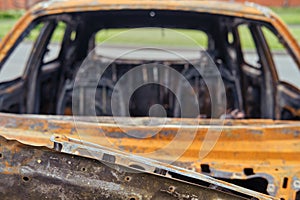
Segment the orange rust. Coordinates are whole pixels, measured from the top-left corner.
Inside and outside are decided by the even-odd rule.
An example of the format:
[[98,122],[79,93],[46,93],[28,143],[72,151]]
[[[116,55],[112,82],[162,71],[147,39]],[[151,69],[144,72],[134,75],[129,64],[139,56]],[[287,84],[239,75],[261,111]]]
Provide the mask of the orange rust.
[[[194,138],[179,157],[177,162],[184,163],[189,167],[201,172],[201,163],[209,164],[211,171],[216,170],[236,173],[231,177],[238,176],[242,179],[248,178],[243,174],[244,168],[252,168],[256,174],[261,173],[270,175],[274,178],[274,182],[281,186],[283,177],[288,177],[290,181],[287,189],[278,188],[276,196],[287,199],[295,199],[295,194],[291,188],[291,178],[296,177],[300,178],[300,162],[299,158],[300,148],[300,123],[289,121],[257,120],[229,120],[225,121],[221,134],[213,148],[204,158],[200,160],[199,154],[208,129],[210,124],[223,124],[218,120],[200,120],[198,129]],[[52,147],[53,145],[50,141],[50,137],[54,134],[64,135],[68,137],[79,139],[105,146],[117,148],[140,155],[146,156],[150,153],[165,148],[174,139],[179,127],[173,126],[165,127],[157,134],[150,137],[153,127],[129,126],[125,130],[135,130],[144,135],[146,139],[138,139],[126,136],[122,129],[115,124],[113,118],[99,118],[100,123],[75,122],[70,118],[59,118],[48,119],[40,117],[23,116],[0,114],[0,134],[9,139],[15,139],[23,143],[31,145]],[[25,14],[6,37],[0,43],[0,62],[4,58],[28,25],[37,17],[66,12],[77,12],[122,9],[155,9],[192,11],[234,16],[263,21],[272,24],[288,44],[297,59],[300,60],[300,47],[284,23],[272,11],[266,15],[259,9],[241,4],[231,4],[226,2],[202,1],[191,1],[187,4],[183,1],[147,1],[117,0],[113,1],[103,0],[79,0],[75,1],[54,1],[50,3],[39,4]],[[168,154],[175,154],[190,141],[183,138],[178,142],[175,149],[171,150]],[[154,158],[168,161],[171,156],[162,154]],[[177,125],[181,120],[171,118],[168,124]],[[193,125],[195,121],[185,118],[184,124]],[[182,133],[188,135],[192,132],[186,129]]]
[[[283,177],[288,177],[291,182],[293,177],[300,177],[300,161],[298,158],[300,151],[300,123],[293,121],[251,120],[229,120],[224,122],[221,134],[213,148],[202,160],[199,155],[203,142],[208,130],[213,126],[209,127],[209,120],[201,120],[191,145],[187,146],[188,142],[189,134],[192,134],[188,124],[193,124],[191,119],[170,119],[169,123],[172,124],[168,128],[164,127],[154,136],[142,139],[130,137],[120,129],[131,130],[135,130],[140,134],[150,132],[153,127],[130,125],[125,127],[119,126],[113,122],[113,118],[98,118],[99,123],[89,122],[75,121],[69,118],[57,117],[48,120],[41,117],[22,116],[5,114],[0,114],[0,134],[10,139],[16,139],[25,144],[41,146],[54,147],[49,138],[54,134],[63,135],[67,137],[79,139],[108,147],[117,149],[160,160],[171,161],[173,155],[178,153],[183,147],[183,154],[179,156],[176,162],[181,163],[186,167],[191,168],[197,171],[201,172],[200,164],[209,164],[213,176],[214,170],[234,173],[231,178],[237,176],[241,179],[248,178],[243,173],[244,168],[252,168],[256,174],[260,173],[268,175],[274,178],[274,183],[280,185]],[[180,127],[176,126],[179,122],[187,126],[182,128],[183,137],[165,154],[154,155],[150,153],[164,148],[173,141]],[[291,197],[295,195],[290,187],[286,189],[278,188],[276,196],[280,197]],[[217,120],[212,120],[211,124],[219,124]],[[210,130],[209,134],[213,135],[214,131]],[[141,119],[137,118],[137,123],[141,122]]]

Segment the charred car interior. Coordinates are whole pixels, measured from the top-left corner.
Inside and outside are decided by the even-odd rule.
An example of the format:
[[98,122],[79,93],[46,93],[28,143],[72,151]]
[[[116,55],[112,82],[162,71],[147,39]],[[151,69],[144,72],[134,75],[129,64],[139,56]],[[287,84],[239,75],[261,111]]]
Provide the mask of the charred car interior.
[[[84,82],[93,82],[98,81],[96,93],[96,114],[100,116],[111,116],[113,111],[109,102],[115,101],[119,108],[124,107],[123,102],[111,97],[112,89],[120,77],[137,66],[147,64],[146,70],[140,72],[142,78],[153,76],[155,65],[160,64],[166,65],[180,73],[190,82],[198,99],[201,116],[195,116],[191,113],[180,113],[180,106],[176,98],[184,88],[174,77],[168,76],[168,72],[159,70],[154,78],[165,81],[174,86],[175,93],[157,84],[147,84],[140,88],[133,94],[129,104],[129,114],[120,109],[114,114],[120,116],[148,116],[148,110],[153,104],[162,104],[166,112],[167,117],[187,117],[218,118],[231,111],[236,110],[243,113],[242,118],[299,119],[299,86],[279,79],[276,64],[272,58],[272,53],[265,38],[263,28],[275,36],[281,42],[288,52],[295,67],[299,64],[292,53],[276,30],[269,24],[263,22],[234,17],[183,11],[151,10],[127,10],[111,11],[71,13],[45,17],[35,20],[19,39],[20,43],[29,34],[35,31],[36,39],[33,44],[30,56],[22,62],[26,65],[21,76],[1,83],[2,91],[10,91],[1,94],[1,112],[41,114],[68,114],[89,115],[91,104],[89,95],[92,87],[86,83],[77,86],[82,92],[74,95],[73,102],[72,101],[73,87],[76,75],[81,65],[90,53],[94,53],[94,56],[89,56],[89,60]],[[164,29],[187,29],[201,31],[207,38],[207,46],[199,48],[193,59],[186,60],[162,58],[119,58],[112,61],[99,49],[99,53],[95,53],[94,49],[97,45],[95,37],[96,33],[102,30],[126,28],[144,28],[149,27]],[[255,44],[254,57],[249,63],[240,39],[239,28],[247,29],[251,38],[247,38]],[[220,91],[217,78],[218,74],[214,74],[214,70],[210,70],[212,65],[216,66],[224,83],[225,92]],[[52,42],[56,31],[63,31],[64,36],[61,42],[53,47]],[[217,108],[212,113],[211,108],[212,102],[217,105],[226,102],[226,110]],[[9,55],[1,64],[4,69],[11,65]],[[107,66],[100,80],[93,74]],[[212,88],[216,97],[208,95],[208,87]],[[192,103],[188,100],[183,100],[185,109]],[[133,81],[140,77],[132,77]],[[79,102],[84,105],[80,109]],[[203,76],[209,77],[204,81]],[[75,105],[72,111],[72,103]],[[15,48],[19,48],[17,43]]]
[[[57,0],[39,4],[25,15],[0,44],[0,194],[3,199],[44,199],[48,198],[73,199],[207,199],[300,199],[300,173],[299,168],[300,120],[300,46],[276,15],[259,6],[205,1],[196,1],[187,7],[183,1],[136,1],[112,2],[90,0],[82,1],[71,1]],[[128,36],[133,39],[129,45],[122,42]],[[191,42],[192,46],[184,46],[181,39]],[[114,43],[116,36],[122,43]],[[148,43],[143,39],[146,33],[148,38]],[[170,46],[163,46],[168,39]],[[134,135],[127,134],[127,130]]]

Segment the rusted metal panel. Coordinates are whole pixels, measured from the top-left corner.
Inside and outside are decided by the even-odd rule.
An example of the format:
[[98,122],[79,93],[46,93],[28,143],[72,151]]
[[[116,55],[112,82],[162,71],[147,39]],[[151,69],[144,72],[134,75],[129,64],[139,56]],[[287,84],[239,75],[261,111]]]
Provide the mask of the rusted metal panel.
[[[199,172],[222,179],[233,180],[245,180],[261,178],[267,181],[266,192],[277,197],[287,199],[296,199],[296,192],[300,190],[300,162],[298,158],[300,151],[300,122],[261,120],[228,120],[224,122],[219,120],[199,120],[195,125],[195,119],[167,119],[168,126],[145,126],[148,119],[136,118],[133,123],[127,118],[121,119],[128,124],[121,126],[115,123],[113,118],[76,118],[76,122],[72,117],[34,116],[0,114],[0,134],[8,139],[14,139],[31,146],[46,146],[52,149],[53,143],[49,140],[53,134],[63,135],[69,138],[80,139],[84,141],[134,154],[168,162],[174,162],[178,165]],[[69,12],[81,12],[106,10],[141,9],[149,10],[157,9],[191,11],[233,16],[262,21],[272,24],[279,32],[291,48],[296,57],[300,60],[300,50],[299,46],[282,21],[271,11],[253,4],[244,5],[205,1],[186,2],[180,1],[117,1],[113,2],[103,1],[83,1],[52,1],[38,5],[25,15],[3,41],[0,46],[0,61],[4,58],[28,25],[37,18],[48,15]],[[183,134],[173,147],[163,153],[155,154],[150,153],[163,149],[176,138],[179,128]],[[44,149],[23,146],[24,150],[39,149],[40,154],[44,153]],[[135,137],[125,134],[124,129],[135,133]],[[206,143],[211,143],[213,148],[204,149]],[[29,155],[38,158],[31,152],[26,152],[23,156]],[[15,145],[14,149],[9,149],[15,154],[18,150]],[[154,129],[159,130],[156,135],[151,134]],[[62,155],[52,151],[50,155]],[[43,188],[50,184],[45,181]],[[35,189],[30,184],[29,190]],[[12,171],[20,168],[11,168]],[[59,191],[60,188],[52,186]],[[298,109],[293,111],[298,114]],[[217,136],[218,141],[212,136]],[[179,156],[175,161],[174,156]],[[62,170],[65,166],[61,164]],[[21,180],[18,174],[17,179]],[[210,131],[207,138],[208,129]]]
[[[300,163],[298,157],[300,149],[300,122],[290,121],[252,120],[229,120],[225,121],[221,134],[216,143],[208,154],[204,157],[200,159],[204,139],[208,129],[212,127],[217,127],[220,122],[219,120],[199,120],[199,124],[196,135],[190,145],[176,161],[177,165],[220,178],[245,180],[260,177],[266,180],[268,185],[266,189],[269,194],[282,198],[295,198],[296,193],[300,188],[294,187],[300,179],[299,167]],[[121,126],[115,124],[113,118],[77,118],[75,123],[73,117],[48,117],[10,115],[1,113],[0,122],[1,127],[0,134],[11,139],[16,139],[26,144],[52,147],[53,143],[49,140],[53,134],[64,135],[68,137],[78,139],[142,156],[148,156],[155,159],[168,162],[178,153],[180,149],[185,144],[184,138],[188,138],[189,130],[189,126],[193,125],[193,119],[168,119],[168,126],[161,129],[156,135],[147,137],[143,139],[130,136],[124,133]],[[181,123],[185,136],[182,141],[179,141],[175,144],[173,149],[164,154],[149,154],[162,148],[173,140],[178,131],[178,123]],[[138,135],[146,136],[150,132],[153,127],[141,126],[146,123],[147,119],[143,118],[135,118],[136,125],[128,123],[127,130],[135,130]],[[284,178],[288,178],[287,187],[283,187]],[[208,166],[209,172],[202,169],[203,164]],[[244,169],[251,169],[253,173],[247,174]],[[136,124],[142,124],[138,127]]]
[[[106,164],[93,159],[89,159],[77,156],[60,153],[43,147],[34,147],[22,144],[16,141],[9,141],[0,136],[0,189],[1,199],[103,199],[126,199],[130,200],[153,199],[160,199],[158,200],[171,199],[213,199],[236,200],[249,199],[254,196],[244,197],[240,197],[232,193],[220,191],[222,184],[216,180],[215,183],[219,183],[219,189],[217,190],[210,187],[199,186],[185,182],[161,176],[143,172],[132,168],[127,168],[120,165],[112,164]],[[248,191],[259,199],[271,199],[273,198],[254,192]],[[234,188],[234,186],[227,184],[227,188]],[[214,180],[210,178],[208,184]]]

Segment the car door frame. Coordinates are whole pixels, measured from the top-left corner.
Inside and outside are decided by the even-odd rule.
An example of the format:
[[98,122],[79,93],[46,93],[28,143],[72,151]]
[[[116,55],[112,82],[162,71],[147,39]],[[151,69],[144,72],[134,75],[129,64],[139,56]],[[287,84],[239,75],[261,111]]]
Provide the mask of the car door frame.
[[[27,111],[27,105],[26,92],[27,94],[26,85],[27,71],[31,55],[29,58],[26,61],[24,72],[21,76],[11,80],[0,83],[0,112],[5,112],[26,113]],[[29,26],[25,29],[11,49],[1,61],[0,66],[0,70],[8,60],[10,56],[12,56],[17,47],[21,44],[29,33],[34,30],[33,29],[44,22],[41,20],[36,20],[31,22]],[[33,43],[33,48],[41,36],[45,25],[44,24],[39,32],[37,37]],[[31,49],[31,54],[34,50],[34,48]],[[15,106],[19,106],[16,108],[11,108]]]
[[[258,31],[261,38],[262,45],[264,46],[265,52],[266,57],[270,58],[268,60],[270,68],[272,68],[272,72],[274,83],[275,92],[274,97],[275,101],[274,108],[274,119],[300,119],[300,90],[294,86],[290,84],[280,80],[277,71],[271,50],[267,42],[265,35],[262,30],[263,26],[270,30],[277,38],[283,46],[287,52],[289,56],[293,59],[298,66],[298,70],[300,70],[300,60],[298,60],[296,56],[280,32],[271,24],[264,23],[259,26]],[[285,112],[289,112],[291,116],[287,117],[283,116]]]

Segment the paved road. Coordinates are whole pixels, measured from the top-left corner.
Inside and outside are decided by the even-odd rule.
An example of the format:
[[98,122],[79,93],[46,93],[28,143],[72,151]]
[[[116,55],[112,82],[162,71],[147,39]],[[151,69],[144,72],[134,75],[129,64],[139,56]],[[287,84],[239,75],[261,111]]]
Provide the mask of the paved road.
[[[96,48],[95,52],[104,56],[114,58],[121,56],[122,58],[131,59],[136,59],[163,60],[175,60],[179,58],[183,58],[187,60],[200,58],[199,50],[193,49],[167,48],[156,48],[142,49],[138,47],[123,47],[110,45],[109,47],[107,45],[100,48]],[[0,73],[0,82],[11,80],[22,75],[24,72],[25,63],[26,59],[30,54],[31,44],[27,44],[15,50],[16,54],[14,57],[14,60],[8,60],[8,63]],[[292,62],[294,61],[284,54],[280,53],[276,53],[274,57],[277,64],[277,69],[279,76],[281,80],[289,82],[296,86],[300,88],[300,71],[296,67],[295,63]],[[53,46],[53,51],[50,52],[46,60],[50,60],[56,57],[58,50],[57,46]],[[254,64],[257,60],[252,52],[247,52],[247,60],[253,61]]]

